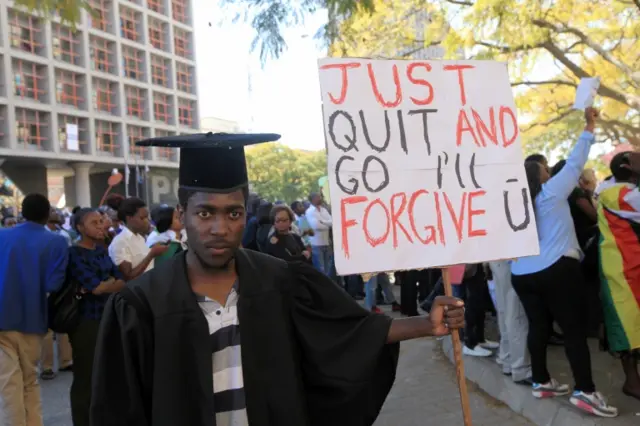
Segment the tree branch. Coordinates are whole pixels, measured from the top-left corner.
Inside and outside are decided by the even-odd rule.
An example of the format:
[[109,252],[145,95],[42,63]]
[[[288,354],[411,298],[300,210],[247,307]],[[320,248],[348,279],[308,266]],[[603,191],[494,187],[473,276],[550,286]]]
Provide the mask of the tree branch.
[[573,87],[577,87],[577,84],[569,81],[561,80],[547,80],[545,81],[524,81],[510,83],[512,87],[523,86],[550,85],[564,85]]
[[[578,78],[586,78],[593,77],[578,65],[572,61],[563,53],[561,49],[554,44],[550,39],[542,43],[542,45],[554,58],[560,62]],[[632,95],[626,95],[603,84],[601,84],[597,94],[613,99],[626,105],[636,110],[640,110],[640,97]]]
[[[583,43],[593,50],[607,61],[625,73],[633,80],[633,70],[627,65],[619,60],[606,50],[599,44],[595,42],[579,29],[568,26],[564,24],[557,24],[541,19],[533,19],[532,23],[541,28],[552,30],[558,33],[569,33],[574,35],[580,39]],[[639,2],[640,0],[635,0]]]
[[[474,6],[474,3],[470,1],[458,0],[445,0],[447,3],[464,6]],[[639,1],[640,1],[640,0],[636,0]]]
[[560,113],[555,117],[544,122],[534,123],[526,128],[523,132],[526,132],[533,129],[533,128],[541,126],[545,126],[545,127],[562,120],[574,111],[571,109],[567,109],[567,110],[561,113]]
[[530,45],[525,44],[517,46],[503,46],[485,42],[480,41],[476,41],[475,44],[486,47],[491,49],[498,50],[502,53],[511,53],[521,51],[529,50],[544,47],[543,43]]

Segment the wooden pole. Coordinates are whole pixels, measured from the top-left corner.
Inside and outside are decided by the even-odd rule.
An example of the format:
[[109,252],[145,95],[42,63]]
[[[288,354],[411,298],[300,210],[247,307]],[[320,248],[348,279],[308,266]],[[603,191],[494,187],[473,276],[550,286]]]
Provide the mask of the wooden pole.
[[[471,414],[465,375],[464,372],[464,365],[462,357],[462,345],[459,332],[457,329],[451,332],[455,364],[463,416],[464,426],[472,426]],[[452,296],[452,288],[449,270],[448,268],[442,268],[442,275],[444,286],[446,296]]]

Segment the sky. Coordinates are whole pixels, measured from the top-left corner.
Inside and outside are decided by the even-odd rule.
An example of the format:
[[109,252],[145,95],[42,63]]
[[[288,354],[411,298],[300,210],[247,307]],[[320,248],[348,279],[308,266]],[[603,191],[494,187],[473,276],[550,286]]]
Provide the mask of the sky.
[[[216,117],[239,122],[243,130],[278,133],[282,134],[282,142],[293,148],[309,150],[320,150],[325,148],[317,64],[317,59],[325,56],[325,51],[313,37],[326,20],[326,14],[318,13],[306,19],[304,25],[286,30],[284,35],[289,47],[279,59],[268,59],[264,66],[260,63],[259,50],[249,54],[255,32],[249,24],[242,21],[232,22],[233,14],[223,11],[215,0],[194,0],[194,22],[200,117]],[[249,80],[253,90],[249,93]]]
[[[261,63],[258,49],[251,53],[251,43],[256,33],[250,24],[241,20],[233,22],[234,12],[222,9],[216,0],[194,0],[194,20],[200,117],[214,117],[237,121],[245,131],[281,133],[281,141],[292,148],[310,150],[320,150],[325,148],[317,60],[326,56],[326,50],[313,36],[326,21],[326,12],[322,11],[307,17],[302,25],[284,30],[283,34],[288,47],[279,59],[267,59],[266,64]],[[556,75],[558,68],[550,61],[545,60],[536,65],[534,72],[538,80]],[[600,155],[612,147],[608,146],[594,149],[591,158]],[[552,161],[557,158],[552,152]],[[252,88],[249,92],[249,80]]]

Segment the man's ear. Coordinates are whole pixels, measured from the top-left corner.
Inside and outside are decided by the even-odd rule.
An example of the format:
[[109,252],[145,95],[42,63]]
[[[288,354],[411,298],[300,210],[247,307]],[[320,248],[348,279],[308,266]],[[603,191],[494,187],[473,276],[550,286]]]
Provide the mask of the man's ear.
[[176,206],[176,210],[177,208],[179,214],[180,222],[183,228],[187,227],[186,226],[185,219],[186,208],[179,204]]

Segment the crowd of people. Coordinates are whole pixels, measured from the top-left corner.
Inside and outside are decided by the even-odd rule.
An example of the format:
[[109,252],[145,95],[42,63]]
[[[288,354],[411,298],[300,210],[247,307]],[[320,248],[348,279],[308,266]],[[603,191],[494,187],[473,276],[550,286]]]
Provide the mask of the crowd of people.
[[[73,371],[70,399],[74,426],[100,425],[91,410],[113,420],[164,412],[144,398],[150,387],[163,394],[165,381],[149,380],[162,372],[150,372],[138,361],[126,359],[149,356],[148,340],[167,350],[157,333],[145,334],[138,311],[134,321],[125,307],[127,282],[136,281],[139,292],[149,280],[188,279],[213,337],[225,331],[225,344],[214,350],[213,392],[216,400],[229,390],[225,380],[242,383],[242,377],[231,378],[230,368],[247,368],[244,352],[240,362],[238,320],[245,314],[244,345],[259,337],[250,327],[258,327],[238,302],[243,294],[235,270],[265,264],[264,280],[270,283],[278,268],[261,257],[233,257],[235,233],[245,253],[259,252],[292,264],[308,265],[292,268],[305,293],[292,303],[299,320],[285,329],[307,327],[309,333],[351,333],[355,342],[375,349],[370,356],[382,356],[382,346],[425,335],[443,335],[456,326],[454,304],[445,315],[442,307],[453,302],[443,297],[442,277],[439,268],[378,274],[365,280],[361,275],[338,277],[334,266],[331,211],[321,193],[310,194],[307,200],[270,202],[248,192],[240,178],[228,186],[239,189],[240,204],[228,194],[205,197],[183,185],[179,207],[161,205],[150,210],[142,199],[112,195],[98,208],[75,207],[69,216],[51,207],[44,194],[27,194],[22,203],[21,216],[4,218],[0,238],[0,425],[41,425],[38,373],[43,380],[55,380],[52,341],[58,343],[58,372]],[[599,185],[592,170],[585,169],[598,118],[596,109],[586,110],[586,127],[567,159],[550,168],[544,155],[528,156],[525,168],[536,218],[540,247],[539,256],[455,267],[465,270],[454,284],[454,295],[465,302],[463,338],[465,355],[486,357],[498,350],[497,362],[516,383],[530,387],[538,399],[571,394],[570,400],[577,408],[602,417],[616,417],[617,409],[609,405],[593,384],[587,337],[600,337],[604,346],[620,357],[626,379],[623,392],[640,400],[640,377],[636,368],[640,343],[640,153],[619,153],[611,160],[611,176]],[[359,367],[351,371],[333,365],[329,359],[356,349],[342,339],[340,351],[330,343],[307,342],[303,332],[298,332],[294,340],[303,346],[294,355],[313,362],[303,370],[321,386],[341,387],[319,371],[328,369],[334,374],[357,374],[360,382],[367,377]],[[79,320],[67,334],[50,331],[47,296],[71,285],[79,302]],[[547,345],[564,344],[575,382],[573,390],[551,377],[547,369]],[[235,399],[222,403],[228,410],[215,413],[221,424],[248,424],[245,403]],[[383,303],[409,319],[420,316],[420,309],[430,314],[431,323],[380,321]],[[498,317],[500,343],[485,339],[485,314],[491,310]],[[199,282],[210,268],[229,286],[222,295]],[[231,224],[223,233],[204,226],[222,210]],[[275,309],[286,308],[264,288],[257,293]],[[272,334],[273,344],[261,339],[261,345],[293,344],[277,333]],[[372,367],[378,362],[358,354],[351,360]],[[349,303],[330,289],[323,280],[333,281]],[[146,302],[151,310],[170,309],[150,299]],[[362,300],[369,316],[363,316],[352,299]],[[254,390],[260,386],[245,373],[244,381]],[[127,401],[119,399],[118,388],[126,395],[141,389]],[[400,302],[395,299],[392,283],[400,286]],[[222,355],[236,367],[219,366]],[[198,402],[179,403],[175,413]],[[357,336],[372,326],[368,341]],[[189,333],[178,330],[175,338],[186,339]],[[380,384],[385,397],[390,383]],[[96,406],[95,390],[103,391]],[[164,282],[157,283],[157,290],[162,295]],[[124,404],[113,410],[108,402]],[[375,396],[377,409],[381,405],[380,394]],[[141,407],[131,408],[139,396]],[[180,386],[192,386],[186,377]],[[182,269],[184,276],[171,275]],[[230,262],[242,262],[230,269]]]

